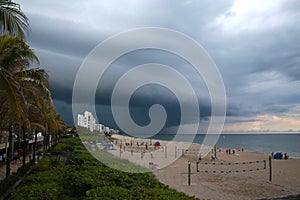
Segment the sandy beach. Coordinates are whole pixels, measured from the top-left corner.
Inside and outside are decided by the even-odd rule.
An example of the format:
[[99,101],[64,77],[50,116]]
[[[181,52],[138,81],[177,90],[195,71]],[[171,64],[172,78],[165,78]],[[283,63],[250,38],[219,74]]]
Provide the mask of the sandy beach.
[[[181,148],[186,146],[179,142],[160,141],[161,147],[155,150],[151,146],[146,149],[141,145],[138,150],[133,146],[133,150],[127,149],[120,154],[120,151],[111,151],[114,155],[122,157],[142,166],[149,167],[149,162],[158,164],[153,172],[158,180],[176,190],[181,191],[191,196],[195,196],[201,199],[259,199],[277,197],[300,194],[300,159],[291,158],[286,160],[276,160],[272,159],[272,181],[269,181],[269,164],[268,159],[269,155],[260,153],[246,152],[236,151],[235,154],[228,154],[225,149],[217,149],[217,160],[211,161],[212,152],[205,157],[201,158],[201,162],[206,162],[210,163],[215,162],[215,164],[199,164],[199,171],[218,172],[216,173],[210,173],[200,172],[196,173],[196,162],[199,161],[197,150],[200,148],[200,144],[193,144],[189,147],[190,151],[185,151],[183,156]],[[124,149],[124,141],[129,146],[128,142],[133,138],[117,135],[112,136],[121,141]],[[191,161],[191,186],[188,185],[188,161]],[[250,162],[262,161],[262,162],[246,164],[226,165],[220,163],[235,163]],[[141,143],[149,145],[151,141],[144,139],[135,139]],[[222,172],[237,171],[245,170],[245,172],[219,173]],[[143,151],[145,152],[142,159],[141,156]],[[117,141],[116,147],[120,145]],[[165,146],[168,147],[166,152]],[[262,160],[266,160],[266,164]]]

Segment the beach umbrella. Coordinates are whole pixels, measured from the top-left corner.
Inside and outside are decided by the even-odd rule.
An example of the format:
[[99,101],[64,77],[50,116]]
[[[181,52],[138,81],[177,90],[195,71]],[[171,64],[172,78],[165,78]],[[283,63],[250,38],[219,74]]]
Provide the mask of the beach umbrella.
[[238,151],[240,151],[242,149],[239,147],[235,149]]
[[157,141],[153,144],[156,146],[160,146],[160,142],[158,141]]

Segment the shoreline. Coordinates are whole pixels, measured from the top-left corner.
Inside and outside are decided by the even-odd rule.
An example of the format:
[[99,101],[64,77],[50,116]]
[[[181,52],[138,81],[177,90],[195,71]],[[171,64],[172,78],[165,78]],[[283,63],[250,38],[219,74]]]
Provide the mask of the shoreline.
[[[272,181],[269,181],[269,169],[268,158],[270,154],[260,152],[238,151],[234,154],[228,155],[225,148],[219,148],[217,154],[217,158],[215,162],[229,162],[233,163],[240,162],[245,162],[261,160],[266,160],[266,169],[255,171],[254,169],[263,168],[263,163],[259,163],[251,165],[201,165],[200,169],[208,171],[223,171],[248,170],[253,169],[254,171],[242,173],[229,173],[225,174],[217,173],[196,173],[196,165],[195,163],[199,161],[196,153],[180,155],[176,160],[168,165],[161,168],[158,167],[153,173],[159,181],[177,190],[192,196],[194,195],[201,199],[255,199],[272,198],[276,197],[300,194],[300,170],[300,158],[290,158],[286,160],[276,160],[272,159]],[[187,185],[187,164],[189,160],[191,163],[191,186]],[[144,166],[149,167],[148,162],[152,162],[150,156],[146,155],[142,161]],[[211,152],[200,160],[204,162],[211,162]],[[200,144],[193,143],[189,149],[200,148]],[[173,142],[157,139],[162,143],[162,147],[166,143],[173,143]],[[120,157],[126,159],[126,156],[130,158],[130,153],[125,153]],[[140,164],[141,159],[139,156],[136,164]],[[131,139],[129,136],[123,136]],[[123,137],[119,135],[119,139]],[[162,159],[165,157],[157,157]]]
[[[271,154],[273,152],[278,152],[287,153],[289,157],[300,158],[300,147],[297,141],[300,139],[300,135],[290,134],[279,134],[281,135],[275,134],[221,134],[216,144],[217,147],[234,149],[238,148],[242,148],[246,151]],[[209,135],[205,134],[198,134],[193,136],[193,134],[184,134],[179,137],[174,138],[175,134],[159,134],[154,137],[157,139],[169,141],[177,140],[180,141],[191,141],[191,140],[195,143],[199,144],[203,144],[204,140]]]
[[[269,155],[272,153],[272,151],[268,152],[258,151],[254,151],[250,149],[244,147],[244,151],[246,152],[250,152],[262,154]],[[300,153],[299,154],[299,156],[294,156],[293,153],[295,153],[295,152],[285,152],[287,153],[288,153],[288,157],[292,159],[300,159]],[[170,142],[170,141],[174,142],[178,142],[180,141],[175,141],[162,138],[152,138],[152,140],[156,140],[166,142]],[[125,135],[114,134],[112,135],[117,135],[123,137],[133,138],[138,139],[142,139],[142,138]],[[216,147],[218,148],[225,149],[229,149],[228,146],[227,148],[221,145]],[[221,135],[239,135],[236,133],[230,134],[226,133]],[[263,132],[259,134],[262,135],[267,135],[271,133],[265,133]],[[191,144],[202,145],[201,143],[200,143],[194,142]],[[275,152],[279,152],[286,153],[284,152],[286,151],[281,151],[275,150],[277,151],[273,151],[275,154]],[[235,150],[236,150],[237,147],[231,147],[230,149]],[[165,134],[168,135],[176,135],[174,134]],[[256,133],[251,134],[253,135],[256,135]],[[204,134],[197,134],[200,135],[206,135]],[[274,133],[274,135],[277,135],[277,133]],[[143,139],[146,140],[151,140],[149,139]],[[299,134],[300,136],[300,132],[296,134]],[[289,134],[289,135],[293,135],[294,133],[293,134]],[[186,135],[190,135],[192,134],[188,134]],[[239,134],[242,135],[243,133]],[[291,155],[290,153],[291,153],[293,154]],[[281,133],[284,134],[286,133]],[[297,153],[298,155],[298,152],[296,152]],[[252,133],[248,133],[250,134]],[[272,132],[271,134],[273,134]],[[211,148],[213,148],[212,146]]]

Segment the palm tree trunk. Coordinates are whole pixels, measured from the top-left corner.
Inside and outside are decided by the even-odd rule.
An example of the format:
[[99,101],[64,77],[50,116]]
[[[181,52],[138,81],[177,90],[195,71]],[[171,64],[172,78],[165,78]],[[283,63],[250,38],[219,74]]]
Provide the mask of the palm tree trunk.
[[43,149],[45,152],[46,148],[46,142],[47,138],[46,140],[47,134],[48,133],[44,132],[43,143]]
[[26,130],[25,126],[22,126],[23,138],[23,161],[22,165],[25,166],[26,160],[27,145],[26,140]]
[[37,130],[35,130],[35,140],[33,146],[33,163],[37,162],[36,161],[36,154],[37,140]]
[[49,133],[47,131],[46,138],[46,150],[48,150],[49,146]]
[[57,143],[59,143],[61,135],[61,131],[59,131],[58,134]]
[[47,131],[45,131],[44,136],[44,143],[43,141],[44,145],[44,151],[47,150],[48,150],[49,144],[49,135]]
[[12,154],[12,139],[13,135],[12,124],[10,120],[9,122],[9,136],[8,141],[9,145],[6,157],[6,177],[7,179],[10,175],[10,166]]
[[52,143],[53,141],[52,134],[49,134],[49,139],[48,137],[49,145],[49,149],[53,144]]

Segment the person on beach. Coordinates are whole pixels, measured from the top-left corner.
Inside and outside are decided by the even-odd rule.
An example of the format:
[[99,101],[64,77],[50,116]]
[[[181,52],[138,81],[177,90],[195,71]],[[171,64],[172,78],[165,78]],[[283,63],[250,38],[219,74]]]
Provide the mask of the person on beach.
[[153,158],[153,154],[154,153],[150,152],[150,158],[153,159],[154,157]]
[[20,149],[20,156],[22,157],[24,154],[24,150],[22,149]]
[[200,162],[202,159],[201,154],[199,154],[198,159]]
[[16,149],[13,154],[13,159],[15,162],[16,164],[18,157],[18,151]]
[[19,153],[20,156],[20,160],[19,158],[20,161],[20,165],[23,158],[24,152],[24,150],[22,149],[20,149],[20,155]]
[[217,160],[216,159],[216,158],[213,154],[211,157],[212,162],[213,161]]

